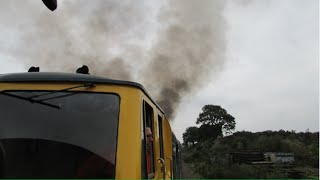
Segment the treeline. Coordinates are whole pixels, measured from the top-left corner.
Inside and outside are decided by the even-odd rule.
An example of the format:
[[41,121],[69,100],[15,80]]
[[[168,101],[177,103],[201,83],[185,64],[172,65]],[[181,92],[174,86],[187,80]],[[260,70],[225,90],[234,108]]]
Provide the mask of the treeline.
[[301,132],[297,133],[293,131],[287,131],[282,130],[278,131],[267,131],[254,133],[245,131],[235,133],[231,136],[224,137],[218,141],[221,146],[227,151],[249,151],[272,152],[293,152],[295,156],[296,165],[306,165],[314,167],[318,167],[319,157],[319,132]]
[[244,164],[231,164],[228,160],[228,155],[233,152],[237,152],[241,151],[248,152],[252,151],[269,152],[287,152],[294,153],[295,161],[294,167],[319,169],[319,132],[301,132],[297,133],[293,131],[287,131],[281,130],[279,131],[267,131],[254,133],[245,131],[237,132],[233,133],[232,135],[215,139],[212,138],[207,140],[198,142],[193,145],[185,146],[185,162],[191,164],[195,172],[206,178],[286,178],[285,174],[279,169],[272,169],[264,167],[260,167]]
[[187,128],[183,136],[183,143],[184,147],[183,154],[185,162],[189,164],[193,169],[195,173],[205,178],[285,178],[289,177],[284,172],[282,167],[272,166],[258,166],[243,163],[239,164],[232,161],[232,153],[237,152],[259,152],[259,154],[266,152],[273,152],[294,153],[294,167],[302,168],[307,170],[308,177],[318,177],[319,167],[319,132],[314,133],[310,132],[300,132],[279,130],[281,131],[248,132],[246,131],[236,132],[230,135],[234,130],[236,125],[235,118],[219,105],[205,105],[199,115],[196,121],[197,126]]

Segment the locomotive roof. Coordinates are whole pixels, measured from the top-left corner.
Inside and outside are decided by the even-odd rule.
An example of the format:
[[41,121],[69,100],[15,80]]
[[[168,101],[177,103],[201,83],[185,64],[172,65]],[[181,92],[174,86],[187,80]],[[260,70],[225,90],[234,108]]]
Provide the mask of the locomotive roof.
[[117,85],[128,86],[138,88],[144,92],[163,113],[163,111],[159,105],[155,102],[154,101],[141,84],[135,82],[119,80],[110,79],[91,75],[75,73],[45,72],[30,72],[26,73],[18,73],[0,74],[0,82],[10,83],[23,82],[34,82],[38,83],[45,82],[55,82],[84,83],[105,84]]

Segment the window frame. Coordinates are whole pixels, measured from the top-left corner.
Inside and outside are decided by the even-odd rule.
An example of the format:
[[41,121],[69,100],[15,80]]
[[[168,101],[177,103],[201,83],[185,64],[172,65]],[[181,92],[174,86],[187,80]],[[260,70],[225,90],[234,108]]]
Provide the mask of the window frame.
[[152,151],[151,160],[151,171],[152,172],[148,173],[147,164],[147,142],[146,129],[148,122],[151,127],[150,128],[152,132],[152,137],[154,141],[154,109],[149,104],[147,101],[143,100],[142,106],[142,116],[143,114],[142,121],[142,128],[143,134],[141,140],[142,138],[142,161],[141,168],[142,178],[153,179],[155,176],[155,144],[153,140],[152,144],[152,148],[151,153]]
[[[73,93],[78,94],[76,93],[94,94],[104,94],[117,96],[118,100],[119,98],[118,110],[116,120],[117,120],[115,140],[115,144],[114,159],[113,166],[114,164],[114,168],[113,175],[114,173],[114,178],[116,177],[117,165],[118,144],[119,136],[120,115],[121,113],[121,97],[118,93],[114,92],[110,92],[94,91],[86,91],[78,90],[80,91],[75,90],[72,90],[68,91],[63,91],[66,93]],[[2,90],[5,92],[44,92],[52,92],[57,90],[43,89],[35,89],[37,90],[29,89],[19,89],[17,90],[13,89],[10,89],[6,90]],[[3,149],[2,145],[0,143],[0,149]],[[0,175],[4,172],[0,171]]]

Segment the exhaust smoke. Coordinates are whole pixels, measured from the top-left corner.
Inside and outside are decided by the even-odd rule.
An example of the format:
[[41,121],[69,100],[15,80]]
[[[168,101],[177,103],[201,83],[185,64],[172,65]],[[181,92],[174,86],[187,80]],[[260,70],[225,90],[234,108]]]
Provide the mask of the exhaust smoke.
[[142,83],[164,110],[169,119],[173,119],[182,97],[191,95],[205,85],[224,62],[225,40],[224,33],[226,29],[223,14],[223,9],[225,4],[224,0],[204,0],[200,1],[184,0],[153,2],[145,0],[137,1],[123,0],[119,1],[103,0],[78,0],[58,1],[60,7],[54,12],[48,11],[41,2],[31,0],[27,1],[12,0],[8,1],[0,1],[1,34],[6,34],[7,38],[0,46],[1,53],[12,57],[19,63],[25,65],[26,69],[32,66],[40,66],[42,71],[75,72],[77,68],[86,65],[90,68],[90,74],[110,78],[136,81]]

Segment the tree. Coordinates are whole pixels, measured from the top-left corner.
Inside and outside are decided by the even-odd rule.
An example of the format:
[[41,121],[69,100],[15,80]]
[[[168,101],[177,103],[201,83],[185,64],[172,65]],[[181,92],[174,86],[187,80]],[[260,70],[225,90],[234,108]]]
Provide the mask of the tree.
[[185,133],[183,133],[183,140],[185,145],[188,146],[190,144],[194,145],[195,143],[199,141],[199,131],[197,127],[190,127],[188,128],[187,128]]
[[219,125],[214,125],[204,124],[199,127],[199,141],[204,141],[210,138],[215,139],[222,134],[221,127],[217,126]]
[[232,115],[231,115],[227,113],[227,111],[220,106],[216,105],[206,105],[202,108],[202,112],[200,113],[196,123],[198,124],[202,124],[202,126],[209,126],[207,125],[214,127],[218,130],[219,133],[217,134],[222,135],[222,132],[229,133],[233,130],[235,129],[235,124],[236,126],[235,119]]

